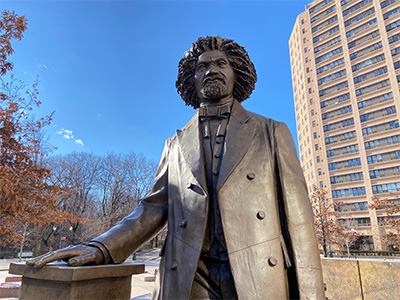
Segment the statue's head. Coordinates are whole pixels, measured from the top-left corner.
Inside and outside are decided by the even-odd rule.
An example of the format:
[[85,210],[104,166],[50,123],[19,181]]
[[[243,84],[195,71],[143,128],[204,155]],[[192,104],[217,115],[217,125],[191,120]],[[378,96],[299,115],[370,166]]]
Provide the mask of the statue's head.
[[210,51],[221,51],[225,53],[230,65],[234,72],[235,83],[233,90],[233,96],[237,101],[241,102],[247,99],[254,89],[257,78],[256,72],[253,64],[250,59],[246,50],[231,39],[224,39],[218,36],[214,37],[209,36],[205,38],[200,38],[194,43],[189,51],[185,52],[185,57],[180,60],[178,68],[178,77],[176,83],[176,87],[178,92],[187,105],[197,108],[200,106],[200,99],[195,85],[194,78],[197,63],[200,56],[204,53]]

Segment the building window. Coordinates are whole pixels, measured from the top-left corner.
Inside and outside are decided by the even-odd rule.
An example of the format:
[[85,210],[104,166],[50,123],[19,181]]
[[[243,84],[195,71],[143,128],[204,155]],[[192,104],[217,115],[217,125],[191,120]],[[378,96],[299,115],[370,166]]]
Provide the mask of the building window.
[[318,144],[315,144],[315,150],[318,150],[319,148]]
[[352,197],[365,195],[365,187],[360,187],[356,188],[351,188],[347,189],[333,190],[332,193],[333,198],[337,198]]
[[357,84],[370,79],[384,74],[387,73],[387,66],[380,68],[370,72],[364,74],[356,77],[354,79],[354,83]]
[[347,182],[359,181],[363,180],[363,173],[361,172],[356,172],[358,173],[344,174],[346,175],[334,176],[330,177],[331,184],[337,184]]
[[320,163],[320,157],[318,155],[316,158],[317,163]]
[[309,73],[309,67],[307,67],[306,70],[307,73]]
[[312,93],[312,89],[310,87],[308,91],[309,93],[310,95]]
[[310,105],[314,104],[313,103],[313,99],[310,99]]
[[390,192],[396,192],[400,191],[400,182],[396,182],[398,183],[393,183],[378,185],[372,186],[373,194],[387,193]]
[[335,80],[341,77],[346,75],[346,71],[345,69],[330,75],[322,78],[318,80],[318,85],[320,85],[330,81]]
[[350,168],[358,166],[361,166],[361,162],[360,158],[356,158],[354,159],[350,159],[348,160],[331,163],[328,164],[328,167],[330,171],[343,169],[346,168]]
[[312,127],[315,127],[316,126],[316,122],[314,121],[312,121]]
[[379,49],[382,48],[382,42],[378,42],[373,45],[369,46],[351,54],[350,55],[350,60],[352,60],[361,57]]
[[325,138],[325,143],[326,145],[343,141],[343,140],[347,140],[356,138],[356,132],[354,131],[350,132],[345,133]]
[[343,52],[343,51],[342,47],[340,47],[327,53],[321,56],[316,58],[315,60],[316,64],[317,64],[323,61],[324,60],[332,57]]
[[315,140],[317,137],[317,133],[315,132],[313,134]]
[[359,151],[358,146],[357,144],[349,146],[348,146],[327,151],[327,157],[331,157],[338,156],[350,153],[358,152]]
[[308,57],[306,57],[305,60],[306,63],[308,63]]
[[314,49],[314,53],[317,53],[326,49],[337,43],[341,42],[341,37],[339,36],[335,38],[315,48]]
[[338,103],[346,101],[350,99],[350,97],[349,93],[345,93],[347,94],[341,95],[339,96],[323,102],[321,102],[321,108],[327,107],[333,105],[338,104]]
[[307,53],[307,48],[308,47],[304,48],[304,53]]
[[311,115],[314,116],[314,110],[312,108],[311,112]]
[[370,156],[367,157],[368,163],[368,164],[372,164],[381,162],[390,161],[396,159],[400,159],[400,150],[398,150],[394,151]]
[[319,184],[322,189],[323,187],[323,181],[320,181]]
[[321,67],[316,70],[317,74],[321,74],[327,71],[336,67],[344,64],[344,58],[341,58],[333,62],[328,64]]
[[364,87],[360,89],[356,90],[356,95],[359,96],[381,89],[387,86],[390,86],[390,81],[391,80],[387,79],[380,82]]
[[322,171],[320,167],[318,170],[318,175],[322,175]]
[[343,107],[339,109],[338,109],[325,113],[322,114],[322,120],[328,119],[334,117],[341,115],[347,114],[348,113],[352,111],[352,107],[350,104],[349,106]]
[[383,147],[388,145],[397,144],[400,142],[400,135],[391,136],[386,138],[382,138],[380,139],[367,142],[365,142],[365,149],[367,150],[376,148]]
[[303,38],[303,43],[306,43],[306,38]]
[[332,131],[337,129],[346,127],[351,126],[354,124],[354,119],[352,118],[350,118],[345,120],[333,123],[326,125],[323,126],[324,132]]
[[302,31],[303,35],[305,33],[305,29],[303,27]]
[[343,16],[345,16],[353,12],[358,10],[359,9],[372,2],[372,0],[365,0],[353,6],[348,9],[343,11]]
[[388,115],[394,114],[396,113],[396,109],[395,106],[391,106],[393,107],[390,107],[379,110],[369,113],[362,115],[360,115],[360,121],[363,122]]
[[304,24],[304,19],[302,19],[301,22],[301,24]]
[[[349,43],[348,44],[348,48],[350,49],[366,42],[380,35],[379,30],[374,31],[360,38]],[[389,44],[391,43],[389,37]]]

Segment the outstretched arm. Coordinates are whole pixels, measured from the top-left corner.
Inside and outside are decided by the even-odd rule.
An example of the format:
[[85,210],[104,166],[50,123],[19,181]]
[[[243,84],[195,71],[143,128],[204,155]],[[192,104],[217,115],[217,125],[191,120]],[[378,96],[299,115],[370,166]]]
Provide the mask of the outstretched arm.
[[43,267],[46,263],[58,260],[62,260],[66,261],[69,265],[73,266],[77,266],[95,264],[102,264],[104,260],[104,257],[102,253],[98,248],[92,246],[79,245],[75,246],[71,246],[48,253],[34,258],[28,261],[26,265],[34,266],[35,268],[39,268]]

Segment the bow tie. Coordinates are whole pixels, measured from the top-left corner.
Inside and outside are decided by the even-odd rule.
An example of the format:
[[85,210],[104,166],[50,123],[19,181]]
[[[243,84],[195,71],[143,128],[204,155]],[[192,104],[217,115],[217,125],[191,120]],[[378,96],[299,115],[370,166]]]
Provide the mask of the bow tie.
[[200,107],[199,110],[199,117],[201,121],[216,119],[227,119],[229,116],[231,112],[231,105],[227,105],[225,106],[218,106]]

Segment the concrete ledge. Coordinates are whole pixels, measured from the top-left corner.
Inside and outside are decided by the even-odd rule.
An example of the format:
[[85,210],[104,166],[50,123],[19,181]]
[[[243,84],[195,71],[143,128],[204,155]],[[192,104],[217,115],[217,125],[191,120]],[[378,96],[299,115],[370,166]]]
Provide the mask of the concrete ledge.
[[20,293],[20,288],[21,288],[20,284],[16,283],[3,283],[1,284],[0,285],[0,298],[18,298]]
[[11,277],[6,277],[5,279],[5,283],[17,282],[21,282],[22,280],[22,276],[15,276]]
[[147,282],[153,282],[155,281],[155,277],[157,276],[149,274],[147,275],[139,275],[136,277],[142,281]]
[[324,258],[322,261],[323,274],[327,289],[326,292],[327,299],[362,299],[366,300],[389,299],[399,299],[400,291],[400,261],[395,259],[390,260],[380,259],[348,259]]
[[134,274],[144,273],[144,264],[137,264],[127,263],[111,265],[102,265],[73,267],[69,266],[65,263],[56,263],[48,264],[40,270],[22,263],[11,263],[9,273],[23,276],[20,297],[21,300],[28,299],[124,299],[130,299],[131,287],[131,275]]

